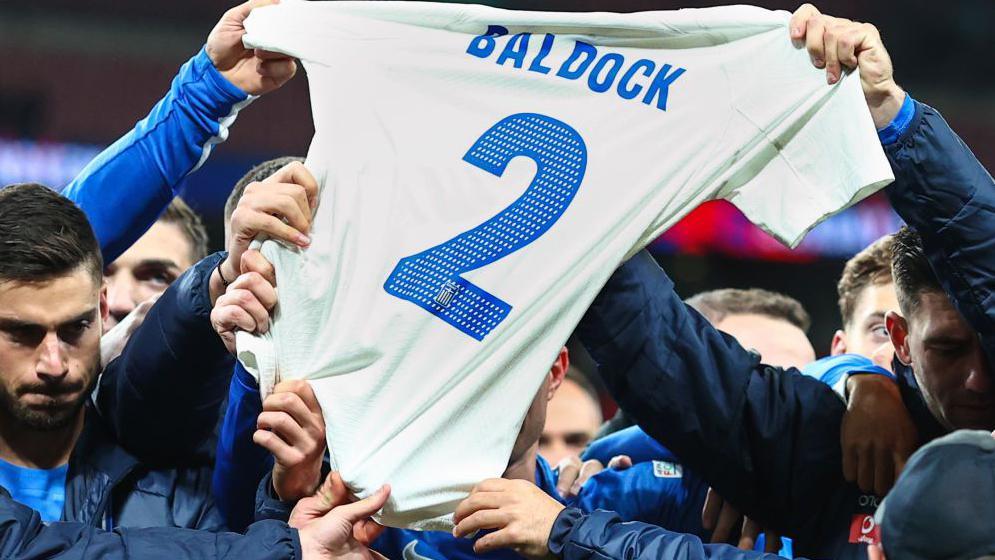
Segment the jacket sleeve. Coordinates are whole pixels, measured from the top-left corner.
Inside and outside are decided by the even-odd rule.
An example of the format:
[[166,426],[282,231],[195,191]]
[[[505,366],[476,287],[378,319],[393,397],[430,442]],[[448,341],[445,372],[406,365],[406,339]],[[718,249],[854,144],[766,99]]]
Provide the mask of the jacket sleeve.
[[920,234],[928,258],[946,292],[951,295],[957,308],[975,330],[980,333],[990,357],[995,358],[995,182],[971,151],[949,126],[936,110],[924,104],[915,102],[915,113],[910,125],[897,141],[885,147],[895,175],[895,181],[886,191],[893,206],[902,219]]
[[274,459],[265,449],[255,444],[252,438],[258,417],[262,410],[260,394],[254,380],[241,364],[236,362],[234,374],[231,379],[227,404],[219,435],[212,484],[215,501],[230,529],[238,531],[251,523],[255,515],[257,490],[261,481],[272,468]]
[[719,545],[705,544],[696,536],[671,532],[660,527],[642,522],[623,522],[616,513],[601,510],[586,514],[575,508],[565,508],[557,518],[549,536],[548,546],[552,553],[565,560],[657,560],[661,559],[680,560],[771,560],[780,559],[777,555],[751,551],[743,551],[729,545]]
[[136,124],[135,128],[98,155],[62,192],[87,214],[101,247],[105,263],[110,263],[135,242],[155,222],[177,193],[182,180],[202,165],[215,145],[227,139],[229,127],[234,123],[238,111],[254,99],[226,80],[214,67],[204,49],[182,66],[165,97],[156,104],[147,117]]
[[214,454],[213,443],[206,449],[217,423],[234,361],[210,324],[211,304],[209,290],[209,278],[216,264],[224,257],[224,253],[216,253],[197,263],[169,287],[156,302],[143,323],[135,332],[119,357],[108,364],[100,380],[96,400],[98,409],[118,443],[145,463],[155,465],[174,466]]
[[842,506],[842,457],[839,442],[844,403],[828,386],[799,372],[760,365],[758,358],[684,304],[674,291],[672,282],[647,253],[641,252],[614,273],[580,323],[577,334],[599,366],[599,372],[618,404],[651,436],[675,454],[687,468],[696,472],[725,498],[756,520],[791,537],[816,539],[837,528],[839,513],[832,508]]
[[57,557],[66,559],[131,558],[175,560],[203,559],[259,560],[301,558],[300,542],[297,531],[282,523],[271,521],[254,524],[244,535],[233,533],[218,533],[178,528],[118,529],[110,533],[80,523],[60,522],[45,525],[35,511],[11,499],[5,490],[0,487],[0,557],[12,560],[31,560]]

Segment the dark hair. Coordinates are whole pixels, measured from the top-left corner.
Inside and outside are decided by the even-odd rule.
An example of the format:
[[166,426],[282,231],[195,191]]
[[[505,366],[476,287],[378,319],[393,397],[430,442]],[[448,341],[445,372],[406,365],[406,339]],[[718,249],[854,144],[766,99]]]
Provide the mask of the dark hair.
[[102,280],[102,258],[97,240],[85,214],[71,201],[48,188],[33,182],[8,186],[0,190],[0,282],[12,281],[30,283],[47,281],[71,273],[81,266],[87,266],[97,282]]
[[248,171],[235,185],[225,204],[224,214],[225,224],[229,223],[232,215],[247,186],[254,182],[259,182],[264,180],[286,165],[293,162],[303,162],[305,158],[296,156],[284,156],[259,163]]
[[903,227],[893,236],[891,268],[899,304],[903,314],[907,317],[918,307],[919,295],[925,292],[942,292],[942,288],[937,277],[925,255],[921,238],[918,233],[907,227]]
[[747,314],[762,315],[786,321],[807,333],[811,323],[811,319],[800,302],[786,295],[756,288],[744,289],[730,289],[714,290],[700,293],[688,299],[686,303],[704,316],[713,324],[720,322],[728,315]]
[[892,282],[891,268],[893,235],[886,235],[859,252],[846,263],[837,286],[839,307],[842,321],[844,328],[852,321],[858,300],[862,292],[868,287],[874,285],[884,285]]
[[201,218],[190,206],[177,196],[171,203],[160,217],[158,221],[176,224],[182,231],[190,243],[192,251],[191,257],[193,262],[197,262],[208,255],[208,234]]

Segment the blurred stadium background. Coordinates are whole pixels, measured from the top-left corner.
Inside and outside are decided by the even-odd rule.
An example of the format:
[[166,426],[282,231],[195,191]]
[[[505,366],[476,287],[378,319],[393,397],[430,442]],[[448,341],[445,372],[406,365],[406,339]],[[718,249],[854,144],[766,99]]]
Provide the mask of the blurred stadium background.
[[[215,0],[185,0],[126,2],[119,0],[0,0],[0,44],[6,56],[0,66],[0,184],[31,180],[62,187],[100,149],[131,128],[167,88],[176,68],[199,49],[217,18],[234,3]],[[815,319],[810,336],[819,355],[825,354],[838,321],[834,285],[845,259],[876,238],[897,228],[899,222],[880,195],[819,226],[796,252],[790,252],[749,224],[733,207],[717,202],[699,209],[650,248],[675,279],[682,296],[717,287],[762,287],[784,292],[801,300]],[[823,12],[874,23],[881,29],[897,68],[897,78],[916,98],[938,107],[989,169],[995,167],[995,0],[874,0],[827,0],[818,4]],[[252,164],[275,156],[304,154],[312,132],[306,82],[301,76],[286,87],[262,99],[240,116],[229,141],[216,150],[207,165],[188,179],[185,198],[202,213],[212,230],[214,246],[221,246],[221,210],[229,188]],[[722,2],[657,0],[539,0],[531,1],[485,1],[480,3],[513,9],[622,12],[712,6]],[[798,1],[758,1],[766,8],[794,10]]]

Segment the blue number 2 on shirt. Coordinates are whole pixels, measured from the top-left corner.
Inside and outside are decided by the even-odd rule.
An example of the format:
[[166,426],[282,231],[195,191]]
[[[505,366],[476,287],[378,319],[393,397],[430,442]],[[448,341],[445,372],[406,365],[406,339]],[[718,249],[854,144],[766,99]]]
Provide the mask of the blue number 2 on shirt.
[[384,288],[389,294],[414,303],[477,340],[481,340],[508,316],[512,305],[463,278],[462,274],[490,264],[524,247],[544,234],[560,217],[569,205],[580,186],[586,169],[587,153],[585,143],[576,130],[561,121],[539,114],[521,113],[505,118],[485,132],[464,155],[463,160],[498,177],[502,175],[508,163],[517,156],[526,156],[536,163],[538,171],[526,191],[510,205],[483,223],[439,245],[400,260],[384,284]]

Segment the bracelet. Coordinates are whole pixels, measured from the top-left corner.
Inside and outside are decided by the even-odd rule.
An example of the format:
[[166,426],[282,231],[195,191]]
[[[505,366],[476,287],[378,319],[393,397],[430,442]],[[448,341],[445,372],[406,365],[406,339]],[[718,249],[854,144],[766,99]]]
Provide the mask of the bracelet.
[[222,283],[225,288],[226,288],[232,283],[225,278],[221,269],[222,265],[227,259],[220,259],[218,263],[215,268]]

